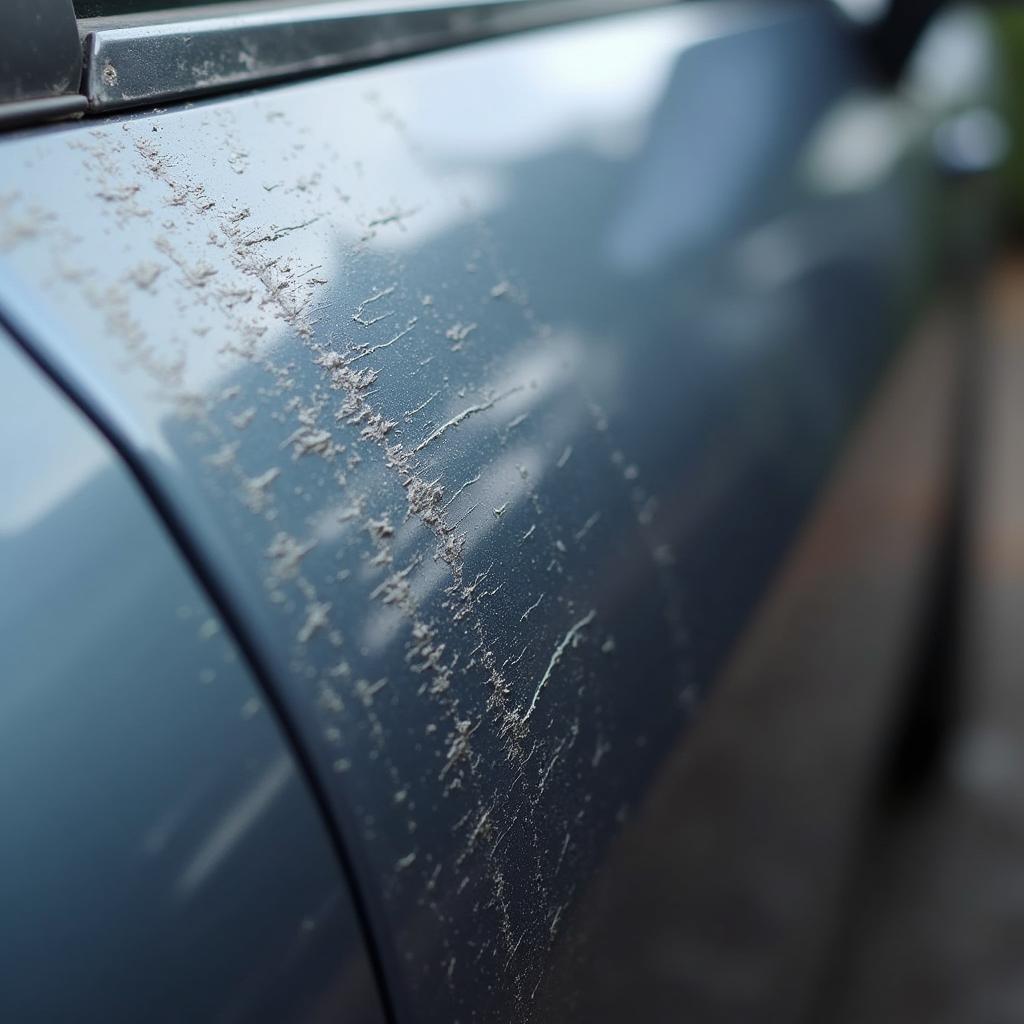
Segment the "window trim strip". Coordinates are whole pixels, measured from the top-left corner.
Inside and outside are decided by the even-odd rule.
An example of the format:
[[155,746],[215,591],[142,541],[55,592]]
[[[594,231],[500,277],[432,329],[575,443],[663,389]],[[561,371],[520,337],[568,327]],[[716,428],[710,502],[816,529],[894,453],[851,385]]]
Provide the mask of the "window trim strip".
[[73,115],[82,111],[86,102],[79,94],[81,74],[81,55],[72,0],[21,0],[5,6],[2,12],[0,39],[0,129]]
[[111,18],[79,20],[86,60],[82,86],[92,113],[177,100],[400,57],[507,34],[607,15],[671,5],[679,0],[452,0],[334,0],[297,6],[243,10],[237,13],[166,22],[110,26]]

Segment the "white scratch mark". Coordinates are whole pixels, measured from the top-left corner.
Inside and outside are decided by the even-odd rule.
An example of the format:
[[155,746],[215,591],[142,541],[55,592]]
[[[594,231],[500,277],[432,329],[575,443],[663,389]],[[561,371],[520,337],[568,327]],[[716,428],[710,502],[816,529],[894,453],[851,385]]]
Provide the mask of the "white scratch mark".
[[439,396],[440,391],[435,391],[431,396],[414,408],[405,413],[405,418],[407,422],[424,409],[434,400]]
[[567,829],[559,856],[554,869],[554,874],[556,874],[560,868],[570,843],[570,833]]
[[499,402],[515,393],[523,390],[522,386],[517,386],[497,396],[489,401],[470,406],[437,428],[413,449],[413,454],[418,453],[449,430],[459,425],[471,416],[491,409]]
[[580,542],[594,525],[601,519],[601,512],[596,512],[589,517],[581,528],[574,535],[575,542]]
[[477,502],[472,505],[465,513],[452,523],[452,529],[458,526],[473,512],[481,505]]
[[549,681],[553,671],[570,645],[575,647],[582,629],[594,620],[597,611],[593,608],[589,613],[571,627],[556,647],[552,655],[547,668],[538,684],[532,699],[522,719],[524,725],[532,715],[537,705],[542,691]]
[[527,642],[518,656],[513,659],[510,655],[501,665],[501,670],[503,671],[507,668],[513,667],[521,661],[529,647],[529,642]]
[[389,347],[402,338],[410,333],[415,328],[416,320],[414,317],[406,328],[396,334],[388,341],[375,345],[356,355],[348,361],[350,365],[371,354]]
[[478,474],[477,476],[464,482],[454,493],[449,501],[442,507],[442,512],[446,511],[455,500],[469,487],[476,483],[481,479],[481,475]]
[[543,592],[532,605],[527,608],[521,616],[520,622],[525,622],[528,617],[540,604],[546,595]]
[[370,326],[391,315],[391,311],[375,316],[368,318],[365,315],[365,307],[391,294],[395,291],[395,286],[393,285],[387,288],[380,290],[361,302],[352,316],[352,320],[363,326]]

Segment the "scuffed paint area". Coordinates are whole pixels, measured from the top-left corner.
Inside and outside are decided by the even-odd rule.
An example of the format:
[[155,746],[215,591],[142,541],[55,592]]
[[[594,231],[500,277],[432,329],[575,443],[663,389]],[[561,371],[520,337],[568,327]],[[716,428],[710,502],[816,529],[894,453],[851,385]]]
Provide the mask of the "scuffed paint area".
[[[779,385],[806,354],[813,309],[797,280],[780,301],[736,270],[735,245],[748,226],[734,210],[719,219],[696,267],[682,237],[643,270],[636,240],[665,234],[644,226],[652,189],[669,209],[680,200],[672,177],[646,181],[694,88],[687,49],[702,37],[687,13],[667,12],[542,35],[244,97],[25,138],[0,149],[0,263],[48,312],[51,345],[69,348],[97,402],[113,401],[117,423],[230,588],[249,635],[314,757],[364,890],[400,1010],[419,1021],[563,1019],[573,998],[570,976],[554,1008],[533,1002],[573,919],[574,899],[630,818],[649,777],[680,733],[814,489],[852,401],[821,428],[816,404],[803,400],[837,371],[818,354],[806,384]],[[628,83],[614,104],[584,75],[612,51]],[[801,454],[780,468],[776,454],[799,436]],[[574,77],[566,75],[563,42],[572,36]]]
[[[414,993],[442,985],[441,1005],[500,973],[494,1006],[526,1008],[573,893],[576,859],[593,859],[595,841],[625,809],[623,787],[586,782],[594,774],[615,775],[602,692],[636,682],[609,665],[607,622],[617,612],[592,594],[596,564],[585,546],[609,543],[599,528],[637,531],[627,483],[607,453],[606,426],[588,388],[585,340],[543,324],[463,190],[447,199],[444,178],[431,174],[382,97],[363,93],[356,100],[378,135],[395,139],[378,162],[345,160],[339,145],[271,96],[235,106],[89,128],[62,142],[82,187],[83,223],[49,221],[27,247],[14,220],[12,258],[52,260],[48,292],[119,386],[134,390],[140,411],[194,478],[179,498],[208,505],[246,569],[250,601],[259,606],[269,660],[330,776],[349,841],[359,846]],[[425,206],[449,205],[460,240],[430,267],[427,251],[393,252],[387,241]],[[401,160],[416,200],[402,214],[354,198],[390,159]],[[572,488],[576,468],[594,474],[588,508],[566,507],[544,478],[558,472]],[[273,126],[274,151],[241,167],[236,154],[262,121]]]

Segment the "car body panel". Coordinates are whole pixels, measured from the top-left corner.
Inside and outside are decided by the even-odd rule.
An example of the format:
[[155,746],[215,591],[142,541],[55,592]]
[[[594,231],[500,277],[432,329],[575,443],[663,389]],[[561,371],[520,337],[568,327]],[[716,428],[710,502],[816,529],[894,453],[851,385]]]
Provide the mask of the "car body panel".
[[[931,115],[912,99],[884,91],[863,67],[848,30],[826,7],[702,3],[538,32],[247,95],[10,139],[0,149],[0,172],[12,188],[0,212],[0,304],[10,325],[118,441],[165,514],[211,568],[223,613],[272,682],[290,725],[308,746],[361,886],[400,1020],[595,1019],[582,967],[595,948],[582,924],[635,885],[615,880],[601,899],[590,890],[673,759],[701,734],[690,722],[730,663],[859,419],[924,307],[943,197],[926,145]],[[867,682],[873,697],[848,771],[820,801],[861,793],[900,643]],[[915,558],[893,620],[909,627],[942,492],[942,458],[929,475]],[[680,971],[647,980],[653,1001],[680,998]],[[736,1020],[760,1004],[769,1020],[771,978],[739,1000]],[[682,883],[661,866],[649,876],[670,891]],[[940,412],[953,400],[945,383],[931,396]],[[785,672],[772,687],[785,707]]]
[[5,333],[0,335],[0,384],[4,443],[0,471],[7,489],[0,519],[0,762],[0,805],[5,810],[0,846],[0,901],[8,943],[0,997],[0,1015],[10,1021],[337,1020],[380,1024],[384,1019],[355,911],[322,819],[283,737],[230,637],[131,476],[105,441]]

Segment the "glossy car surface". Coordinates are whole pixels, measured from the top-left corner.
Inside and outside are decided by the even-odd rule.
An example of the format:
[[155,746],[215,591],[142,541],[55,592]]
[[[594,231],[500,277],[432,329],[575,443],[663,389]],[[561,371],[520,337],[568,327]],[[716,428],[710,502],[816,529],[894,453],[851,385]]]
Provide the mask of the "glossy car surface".
[[[872,74],[849,26],[830,6],[715,2],[594,19],[271,88],[11,135],[0,140],[0,316],[64,396],[5,338],[3,475],[31,495],[0,537],[6,579],[4,731],[44,739],[3,745],[19,787],[4,798],[24,822],[0,853],[11,931],[29,936],[14,1019],[130,1019],[156,1000],[171,1019],[522,1020],[788,1020],[803,1007],[833,932],[846,864],[920,618],[949,492],[957,330],[932,298],[950,198],[929,143],[941,119],[983,95],[984,22],[958,22],[959,66],[939,25],[898,88]],[[128,962],[99,944],[53,993],[52,1013],[30,1006],[45,962],[88,942],[83,931],[138,951]],[[72,831],[78,876],[53,863],[55,822]],[[44,928],[45,914],[64,912],[68,931]],[[87,794],[63,788],[81,770]]]

